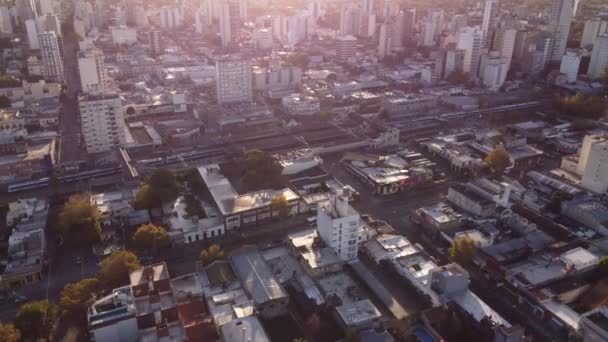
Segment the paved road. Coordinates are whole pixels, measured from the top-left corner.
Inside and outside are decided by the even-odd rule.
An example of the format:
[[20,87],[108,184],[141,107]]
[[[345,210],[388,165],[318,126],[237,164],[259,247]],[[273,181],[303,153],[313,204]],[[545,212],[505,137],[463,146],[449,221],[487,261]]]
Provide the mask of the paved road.
[[80,83],[77,59],[78,39],[74,32],[65,32],[63,41],[64,47],[64,71],[66,79],[67,92],[67,96],[62,103],[62,111],[59,120],[61,142],[60,163],[65,164],[81,160],[83,153],[81,148],[80,133],[80,124],[77,106],[77,92],[80,87]]

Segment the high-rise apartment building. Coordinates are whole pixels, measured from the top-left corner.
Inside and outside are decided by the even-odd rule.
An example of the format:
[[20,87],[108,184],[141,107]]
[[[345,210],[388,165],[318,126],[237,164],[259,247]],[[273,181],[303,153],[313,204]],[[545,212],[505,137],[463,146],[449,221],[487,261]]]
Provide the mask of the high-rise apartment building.
[[458,39],[457,48],[465,51],[462,71],[469,74],[472,77],[477,77],[478,69],[482,50],[482,39],[483,41],[482,32],[477,28],[467,27],[460,32]]
[[360,217],[358,212],[351,207],[348,201],[349,195],[347,189],[337,190],[337,193],[331,194],[328,201],[320,203],[317,210],[317,230],[321,238],[328,247],[331,247],[342,260],[350,260],[356,258],[358,253],[358,233],[360,226]]
[[384,23],[380,24],[379,31],[379,39],[377,49],[377,54],[379,58],[383,58],[391,54],[392,49],[391,45],[392,41],[392,37],[393,31],[390,23]]
[[183,22],[183,16],[182,9],[178,7],[162,6],[160,9],[160,27],[163,29],[174,29],[182,26]]
[[152,56],[157,56],[161,54],[162,53],[162,49],[161,34],[160,30],[154,30],[150,31],[150,47]]
[[587,48],[594,45],[597,37],[607,32],[608,30],[608,22],[602,20],[596,19],[594,20],[589,20],[585,21],[581,40],[580,47],[583,48]]
[[493,52],[488,54],[484,54],[481,59],[480,66],[480,77],[483,85],[492,91],[498,91],[505,81],[509,68],[509,64],[507,58],[502,56],[497,52]]
[[596,79],[604,75],[608,69],[608,34],[603,34],[597,38],[592,51],[591,58],[588,70],[588,76],[593,79]]
[[459,50],[451,49],[446,52],[445,63],[444,73],[445,77],[449,77],[453,72],[458,72],[463,71],[464,65],[464,61],[466,52],[463,50]]
[[102,93],[109,90],[109,79],[105,67],[103,52],[94,49],[85,51],[79,53],[78,58],[78,66],[82,92],[91,94]]
[[416,9],[409,9],[402,11],[403,19],[403,33],[405,37],[409,40],[413,39],[414,29],[416,21]]
[[586,189],[597,194],[605,194],[608,190],[608,136],[601,134],[599,135],[589,135],[584,138],[579,157],[579,161],[577,167],[577,174],[582,176],[581,186]]
[[61,83],[64,81],[64,75],[63,62],[57,35],[53,32],[48,31],[39,34],[39,45],[43,66],[43,75],[46,80]]
[[0,6],[0,33],[7,34],[12,34],[13,32],[13,27],[11,19],[11,14],[8,6]]
[[223,57],[216,61],[216,84],[217,100],[219,104],[245,102],[253,100],[252,67],[251,61],[243,59]]
[[551,21],[554,37],[554,43],[551,57],[551,61],[559,62],[564,54],[566,49],[571,24],[573,17],[573,0],[553,0],[553,4],[551,17]]
[[78,102],[81,124],[81,130],[84,140],[87,152],[92,153],[105,152],[115,147],[125,145],[127,133],[124,118],[124,111],[122,105],[121,98],[115,94],[102,94],[94,95],[86,94],[79,97]]
[[483,33],[483,38],[484,46],[489,46],[492,39],[493,32],[496,27],[498,16],[498,7],[499,5],[498,0],[485,0],[484,5],[484,9],[481,29]]
[[336,38],[336,58],[339,60],[344,61],[351,57],[354,57],[356,53],[356,48],[357,40],[354,36],[350,35],[343,35]]
[[241,23],[240,10],[240,3],[236,0],[228,0],[220,5],[220,14],[219,21],[221,41],[223,46],[227,46],[235,43],[238,39],[240,32]]
[[361,15],[360,16],[361,11],[357,8],[356,8],[343,4],[340,10],[340,26],[339,30],[340,34],[345,35],[357,35],[359,34]]
[[577,79],[579,69],[581,60],[581,55],[579,51],[574,49],[568,49],[562,59],[560,66],[560,73],[566,75],[566,81],[569,83],[575,83]]
[[507,58],[508,63],[511,64],[511,59],[512,61],[514,51],[517,32],[515,29],[500,29],[496,35],[496,42],[494,50],[499,52],[501,56]]

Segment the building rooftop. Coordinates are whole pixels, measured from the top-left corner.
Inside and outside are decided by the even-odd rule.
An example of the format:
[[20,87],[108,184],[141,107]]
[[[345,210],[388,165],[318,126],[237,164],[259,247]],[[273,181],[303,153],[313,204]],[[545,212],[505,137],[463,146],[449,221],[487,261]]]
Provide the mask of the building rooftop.
[[608,332],[608,306],[604,306],[590,312],[584,314],[583,316],[597,326],[606,332]]
[[146,266],[133,271],[129,275],[130,279],[130,283],[132,286],[144,284],[169,278],[169,274],[167,266],[165,262],[160,263]]
[[203,166],[198,168],[199,173],[207,186],[216,205],[224,216],[227,215],[259,208],[270,204],[273,198],[280,195],[284,196],[289,201],[299,198],[292,190],[288,188],[281,190],[262,190],[241,195],[238,194],[230,182],[221,172],[219,165],[214,164]]
[[364,299],[359,301],[347,303],[336,307],[336,311],[344,323],[348,326],[352,326],[360,324],[375,319],[380,318],[382,315],[373,303],[368,299]]
[[440,224],[448,223],[460,219],[463,215],[453,210],[450,206],[442,202],[427,207],[421,208],[420,207],[419,211],[432,218],[436,222]]
[[224,342],[241,342],[245,341],[250,342],[271,342],[258,318],[253,316],[246,317],[235,319],[223,325],[220,329]]
[[480,194],[464,185],[459,183],[452,186],[453,189],[458,192],[462,194],[471,200],[482,205],[489,205],[493,203],[493,202],[486,198],[480,195]]
[[239,278],[244,289],[255,303],[260,304],[273,300],[284,298],[288,296],[286,292],[277,280],[257,249],[253,248],[244,248],[231,256],[231,261],[237,277]]
[[108,295],[95,301],[89,308],[88,313],[88,323],[90,329],[95,329],[96,326],[104,326],[135,316],[135,309],[133,303],[133,298],[130,286],[127,286],[115,289]]
[[507,327],[511,327],[511,324],[476,295],[469,290],[467,290],[453,297],[453,301],[457,303],[461,308],[467,312],[478,322],[479,322],[486,317],[490,317],[491,320],[498,325],[503,325]]

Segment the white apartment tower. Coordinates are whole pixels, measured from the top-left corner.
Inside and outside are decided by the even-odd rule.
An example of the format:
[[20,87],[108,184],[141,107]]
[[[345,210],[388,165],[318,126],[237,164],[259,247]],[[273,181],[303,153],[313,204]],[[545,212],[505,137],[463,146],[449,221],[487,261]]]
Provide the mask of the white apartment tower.
[[491,36],[492,32],[496,27],[498,16],[498,7],[499,5],[498,0],[485,0],[483,16],[482,21],[482,25],[481,29],[483,33],[484,46],[488,46],[490,43],[492,38]]
[[46,80],[54,82],[61,83],[64,81],[64,75],[63,62],[57,36],[54,32],[48,31],[39,34],[39,45],[43,66],[43,75]]
[[121,146],[126,143],[126,128],[124,120],[124,112],[120,97],[115,94],[101,94],[99,95],[84,95],[79,97],[78,101],[81,123],[81,129],[87,152],[92,153],[105,152],[115,147]]
[[604,135],[589,135],[584,138],[579,157],[579,162],[577,166],[577,173],[582,176],[582,187],[596,194],[604,194],[608,189],[608,137]]
[[428,18],[431,24],[433,40],[437,42],[439,37],[441,34],[443,28],[444,18],[444,14],[443,10],[437,9],[431,9],[429,13]]
[[551,23],[555,40],[552,52],[551,61],[560,61],[565,52],[566,48],[571,24],[573,17],[573,0],[553,0]]
[[174,29],[178,27],[182,26],[183,20],[182,12],[181,8],[177,7],[162,6],[160,9],[160,25],[162,29]]
[[577,79],[579,69],[581,60],[581,55],[579,51],[572,49],[566,51],[565,55],[562,58],[560,66],[560,73],[566,75],[566,79],[568,83],[575,83]]
[[100,51],[95,49],[81,52],[78,57],[78,65],[82,92],[91,94],[102,93],[109,90],[109,81],[105,66],[103,53]]
[[493,91],[498,91],[505,81],[509,68],[508,58],[500,56],[496,51],[492,53],[483,55],[481,60],[480,77],[484,86]]
[[220,5],[220,14],[219,21],[221,41],[223,46],[227,46],[233,44],[237,40],[239,36],[241,23],[240,10],[240,3],[236,0],[228,0]]
[[359,213],[352,208],[348,202],[349,194],[346,188],[330,195],[329,200],[319,204],[317,212],[317,230],[319,235],[326,245],[334,250],[342,260],[350,260],[357,257],[358,249],[358,233],[360,225],[360,218]]
[[249,60],[233,58],[223,58],[216,61],[216,84],[217,100],[219,104],[234,103],[252,101],[253,97],[252,72],[252,66]]
[[357,40],[354,36],[350,35],[343,35],[336,38],[336,58],[339,60],[344,61],[351,57],[354,57],[356,54],[356,48]]
[[608,22],[601,20],[598,19],[594,20],[589,20],[585,21],[584,27],[581,40],[580,47],[582,48],[586,48],[595,44],[597,37],[607,32],[608,30]]
[[377,48],[377,54],[379,58],[383,58],[391,54],[392,46],[391,48],[393,30],[390,23],[382,23],[379,28],[379,40]]
[[597,38],[592,51],[591,58],[588,70],[588,76],[593,79],[596,79],[602,76],[608,69],[608,34],[603,34]]
[[0,33],[7,34],[12,34],[13,32],[13,28],[11,20],[11,14],[9,8],[6,6],[0,6]]
[[468,27],[459,33],[457,49],[464,50],[465,52],[462,71],[471,75],[471,77],[477,77],[478,70],[482,49],[482,32],[477,28]]

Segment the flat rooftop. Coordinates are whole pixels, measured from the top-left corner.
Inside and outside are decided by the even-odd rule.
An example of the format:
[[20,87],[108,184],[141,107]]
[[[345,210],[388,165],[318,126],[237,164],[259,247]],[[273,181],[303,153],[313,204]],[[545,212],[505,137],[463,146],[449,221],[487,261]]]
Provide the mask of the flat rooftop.
[[231,256],[231,260],[235,273],[240,280],[244,289],[255,303],[261,304],[269,301],[288,297],[286,292],[276,278],[257,249],[253,248],[244,248]]
[[370,321],[376,319],[380,318],[382,315],[375,305],[368,299],[364,299],[359,301],[349,303],[336,307],[336,311],[343,321],[347,326],[351,326]]
[[274,197],[281,195],[290,201],[300,197],[290,189],[275,190],[267,189],[240,195],[236,191],[228,179],[221,172],[219,165],[214,164],[199,167],[198,171],[210,192],[216,205],[224,216],[241,212],[252,210],[269,205]]
[[156,264],[142,267],[142,268],[132,271],[129,276],[131,285],[133,286],[169,278],[169,274],[167,266],[164,262]]

